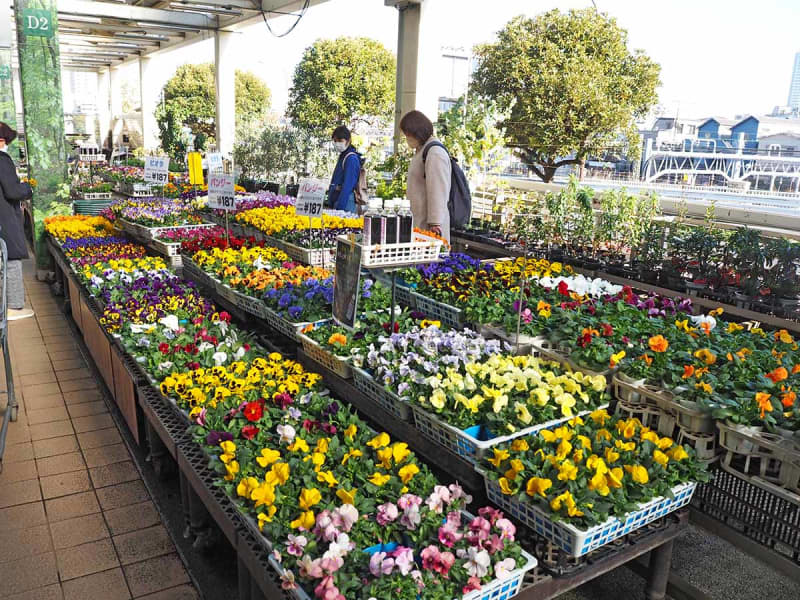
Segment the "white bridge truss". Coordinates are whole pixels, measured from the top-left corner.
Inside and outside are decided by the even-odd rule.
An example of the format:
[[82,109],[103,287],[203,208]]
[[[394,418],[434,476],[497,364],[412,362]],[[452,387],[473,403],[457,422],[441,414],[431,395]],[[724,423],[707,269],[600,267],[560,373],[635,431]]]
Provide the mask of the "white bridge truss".
[[693,182],[698,175],[713,175],[721,177],[729,184],[748,182],[755,188],[761,182],[769,181],[771,190],[777,178],[788,178],[791,182],[791,189],[797,193],[800,189],[800,157],[792,156],[781,156],[766,154],[726,153],[690,150],[653,150],[645,159],[642,175],[645,182],[654,182],[666,176],[677,176]]

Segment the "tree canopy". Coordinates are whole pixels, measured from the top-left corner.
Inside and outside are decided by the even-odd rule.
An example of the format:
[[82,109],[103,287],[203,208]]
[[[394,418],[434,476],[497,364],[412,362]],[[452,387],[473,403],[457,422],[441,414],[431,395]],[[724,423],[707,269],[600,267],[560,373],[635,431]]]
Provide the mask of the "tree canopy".
[[386,124],[392,118],[395,100],[395,59],[392,53],[379,42],[368,38],[350,38],[343,37],[332,40],[319,40],[305,50],[303,57],[296,68],[290,93],[287,115],[296,127],[321,135],[343,123],[354,128],[360,122],[376,125]]
[[497,121],[501,118],[494,103],[473,94],[466,101],[463,96],[447,111],[440,114],[436,126],[438,136],[447,148],[459,159],[464,169],[476,167],[481,171],[494,172],[499,166],[499,161],[509,152],[505,148],[504,132],[496,126]]
[[[174,158],[182,158],[185,149],[181,140],[181,128],[184,124],[189,126],[197,137],[198,148],[201,141],[215,136],[216,118],[216,97],[214,67],[211,63],[181,65],[164,86],[162,101],[157,108],[155,115],[160,130],[162,146],[167,153]],[[266,117],[270,107],[271,95],[269,88],[252,73],[236,70],[235,75],[235,106],[237,127],[241,123],[261,120]]]
[[557,168],[567,164],[582,164],[588,156],[601,153],[625,137],[633,149],[638,148],[634,120],[647,112],[657,99],[660,66],[639,50],[629,51],[627,32],[618,25],[615,19],[593,9],[564,12],[553,10],[533,18],[515,17],[500,31],[496,42],[477,46],[475,51],[478,61],[473,90],[496,101],[500,110],[509,113],[501,122],[511,146],[515,147],[523,160],[545,181],[551,180]]

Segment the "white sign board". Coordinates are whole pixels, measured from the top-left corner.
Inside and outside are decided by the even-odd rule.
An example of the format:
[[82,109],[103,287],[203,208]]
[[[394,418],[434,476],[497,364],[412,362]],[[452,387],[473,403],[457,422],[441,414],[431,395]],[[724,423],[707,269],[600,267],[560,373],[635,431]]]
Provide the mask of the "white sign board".
[[206,157],[207,161],[207,166],[209,173],[217,172],[221,172],[223,169],[223,164],[222,155],[219,153],[207,153]]
[[145,181],[158,185],[166,185],[169,180],[169,160],[167,156],[145,156],[144,173],[144,177]]
[[237,202],[234,190],[234,179],[233,175],[217,174],[211,174],[208,178],[208,207],[217,209],[228,210],[235,210]]
[[319,179],[304,178],[299,181],[299,189],[296,204],[296,216],[320,217],[322,213],[325,196],[328,185],[325,180]]
[[87,146],[79,148],[79,160],[82,162],[101,162],[105,160],[105,155],[96,147]]

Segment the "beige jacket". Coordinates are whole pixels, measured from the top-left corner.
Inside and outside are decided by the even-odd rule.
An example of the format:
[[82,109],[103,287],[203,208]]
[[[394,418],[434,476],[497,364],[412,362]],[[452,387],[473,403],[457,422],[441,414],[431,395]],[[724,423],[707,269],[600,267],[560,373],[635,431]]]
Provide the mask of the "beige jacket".
[[422,158],[424,147],[431,142],[437,141],[435,137],[431,137],[414,155],[409,165],[407,187],[407,196],[411,205],[415,226],[425,230],[432,226],[439,225],[442,231],[442,236],[450,242],[450,220],[448,206],[451,183],[451,161],[446,151],[440,147],[434,147],[429,150],[425,165]]

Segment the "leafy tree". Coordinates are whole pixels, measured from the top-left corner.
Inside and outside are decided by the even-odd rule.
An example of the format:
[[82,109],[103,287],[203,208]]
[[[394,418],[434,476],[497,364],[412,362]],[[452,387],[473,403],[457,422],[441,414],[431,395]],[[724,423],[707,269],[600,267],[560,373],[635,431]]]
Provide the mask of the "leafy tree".
[[627,32],[618,26],[616,20],[591,8],[564,13],[553,10],[533,18],[515,17],[500,31],[496,42],[477,46],[478,67],[474,79],[474,89],[482,95],[496,100],[499,108],[509,114],[501,122],[509,138],[509,142],[542,180],[550,182],[560,165],[583,164],[587,156],[598,154],[623,136],[630,140],[637,139],[634,119],[645,114],[656,101],[660,66],[638,50],[628,51]]
[[[183,65],[177,69],[175,75],[164,85],[162,101],[157,108],[155,113],[160,132],[162,148],[172,157],[181,161],[186,150],[181,138],[181,127],[188,125],[201,144],[215,135],[216,101],[214,67],[211,63]],[[237,126],[242,122],[258,121],[265,118],[270,106],[271,93],[267,86],[253,74],[236,70],[235,75],[235,86],[236,98],[235,105]]]
[[267,123],[266,125],[249,127],[246,133],[235,144],[233,154],[234,161],[242,170],[243,176],[250,178],[263,178],[275,180],[290,173],[298,178],[306,175],[325,178],[331,176],[336,157],[321,147],[317,139],[307,132],[275,123]]
[[396,62],[392,53],[377,41],[367,38],[348,38],[342,37],[334,40],[318,40],[306,50],[295,71],[287,115],[296,127],[312,132],[321,137],[326,137],[336,125],[346,124],[354,128],[358,122],[373,125],[387,124],[394,114]]
[[440,114],[436,127],[437,134],[446,147],[457,157],[465,169],[475,168],[487,172],[494,172],[499,165],[499,161],[506,153],[504,131],[495,125],[500,117],[494,102],[472,95],[466,102],[463,97],[447,111]]

